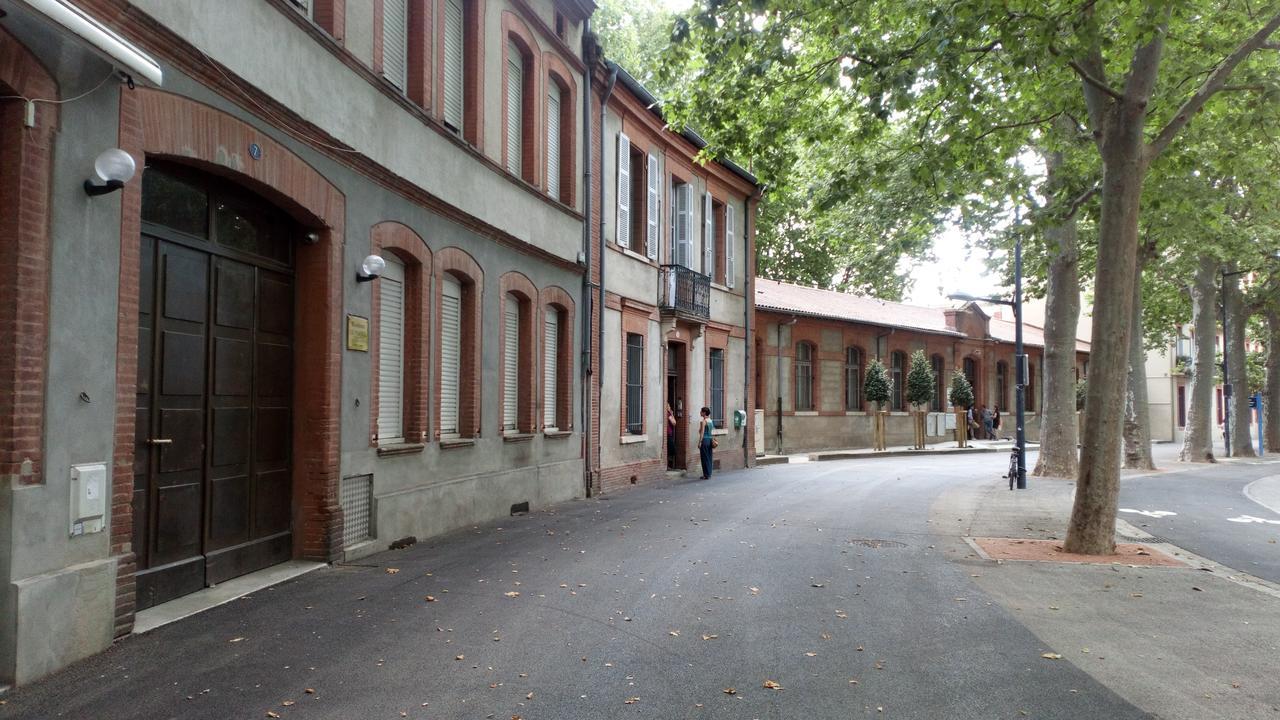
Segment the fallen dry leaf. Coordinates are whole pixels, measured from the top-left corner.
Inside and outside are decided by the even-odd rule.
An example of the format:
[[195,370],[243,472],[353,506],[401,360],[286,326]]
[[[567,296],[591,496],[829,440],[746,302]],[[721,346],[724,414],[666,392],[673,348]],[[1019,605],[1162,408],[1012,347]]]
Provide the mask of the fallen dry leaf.
[[749,589],[752,595],[757,595],[760,593],[760,589],[757,587],[750,587]]
[[531,700],[535,697],[533,692],[529,692],[526,696],[526,700]]
[[386,574],[395,574],[401,571],[397,568],[391,568],[389,567],[385,569]]
[[718,635],[714,634],[705,634],[701,636],[704,641],[705,641],[718,638]]
[[670,630],[668,634],[674,637],[679,637],[680,634],[679,631],[674,630]]
[[455,661],[461,661],[465,659],[465,656],[460,654],[460,655],[455,656]]
[[286,700],[281,703],[282,706],[287,707],[291,706],[295,704],[295,701],[291,700]]
[[242,641],[246,639],[243,637],[236,637],[231,639],[227,642],[232,643],[237,643]]
[[766,679],[761,686],[768,689],[778,690],[783,689],[781,685],[775,681]]
[[624,701],[624,704],[628,704],[628,705],[637,703],[641,699],[638,697],[631,697]]
[[279,714],[273,711],[267,711],[266,716],[270,718],[280,718]]
[[315,694],[315,689],[311,688],[307,688],[304,690],[305,694]]
[[520,596],[520,593],[517,591],[510,591],[503,594],[509,598],[514,598]]
[[808,657],[813,658],[811,657],[816,657],[817,653],[811,652],[806,652],[805,654],[807,658]]
[[436,602],[437,599],[433,596],[428,594],[425,598],[426,603],[427,602]]
[[1041,657],[1047,659],[1055,660],[1062,659],[1062,655],[1058,653],[1046,652],[1047,653],[1042,653]]
[[736,695],[738,691],[734,688],[730,687],[729,688],[725,688],[722,692],[729,695]]

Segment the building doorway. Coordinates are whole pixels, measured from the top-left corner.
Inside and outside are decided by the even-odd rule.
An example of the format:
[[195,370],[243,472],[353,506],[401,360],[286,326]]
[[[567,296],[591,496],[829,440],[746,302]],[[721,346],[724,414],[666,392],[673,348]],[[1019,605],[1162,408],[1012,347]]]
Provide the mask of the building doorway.
[[689,405],[687,390],[687,375],[686,344],[679,342],[669,342],[666,347],[666,394],[667,402],[673,410],[677,420],[675,432],[675,454],[669,467],[674,470],[687,470],[689,450],[689,416],[697,410]]
[[302,232],[284,213],[235,185],[178,166],[154,165],[143,176],[139,287],[138,374],[134,456],[133,545],[137,558],[137,608],[142,609],[289,559],[292,555],[292,429],[294,314],[294,242]]

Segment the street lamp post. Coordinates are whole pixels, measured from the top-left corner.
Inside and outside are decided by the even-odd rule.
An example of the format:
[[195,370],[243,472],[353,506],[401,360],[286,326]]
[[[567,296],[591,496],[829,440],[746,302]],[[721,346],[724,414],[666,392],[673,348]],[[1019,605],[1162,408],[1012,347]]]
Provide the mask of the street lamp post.
[[1018,462],[1016,486],[1020,489],[1027,489],[1026,464],[1025,408],[1025,389],[1028,371],[1028,365],[1023,345],[1022,288],[1022,239],[1018,234],[1015,247],[1015,284],[1013,300],[987,297],[978,297],[963,293],[954,293],[947,295],[950,299],[981,302],[1010,306],[1013,310],[1015,321],[1015,386],[1016,408],[1016,443]]

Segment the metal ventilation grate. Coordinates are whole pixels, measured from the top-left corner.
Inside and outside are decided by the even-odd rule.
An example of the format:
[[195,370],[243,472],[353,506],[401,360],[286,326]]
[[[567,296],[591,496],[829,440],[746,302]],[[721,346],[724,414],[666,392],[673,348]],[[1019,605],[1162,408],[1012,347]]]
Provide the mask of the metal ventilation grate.
[[343,549],[347,548],[369,539],[371,535],[372,485],[373,481],[372,474],[343,478],[341,482],[340,502],[343,513]]

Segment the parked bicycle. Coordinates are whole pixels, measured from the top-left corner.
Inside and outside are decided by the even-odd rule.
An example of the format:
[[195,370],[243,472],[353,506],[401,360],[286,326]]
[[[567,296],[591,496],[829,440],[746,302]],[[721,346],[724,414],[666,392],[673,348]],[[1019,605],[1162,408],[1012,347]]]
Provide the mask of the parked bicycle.
[[1009,481],[1009,489],[1013,491],[1016,487],[1019,474],[1019,457],[1018,448],[1015,446],[1011,451],[1008,470],[1005,476]]

